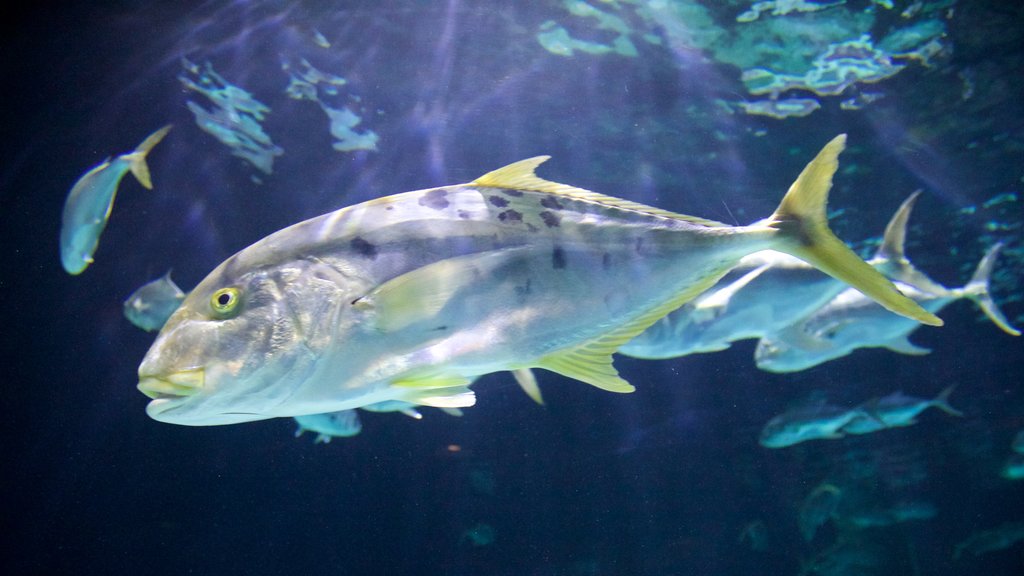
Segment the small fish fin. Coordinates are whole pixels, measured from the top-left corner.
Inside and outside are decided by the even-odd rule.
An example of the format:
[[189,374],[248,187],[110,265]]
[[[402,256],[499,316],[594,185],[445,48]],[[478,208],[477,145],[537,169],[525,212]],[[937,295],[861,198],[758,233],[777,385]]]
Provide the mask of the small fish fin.
[[772,266],[769,264],[765,264],[748,272],[738,279],[726,286],[709,294],[707,297],[694,300],[694,309],[704,311],[716,311],[712,316],[716,317],[724,311],[733,297],[751,282]]
[[152,189],[152,185],[149,168],[145,158],[155,145],[159,143],[170,130],[173,126],[169,124],[161,128],[149,136],[131,153],[127,154],[122,157],[129,162],[129,166],[132,173],[142,186],[148,189]]
[[429,319],[439,313],[459,291],[484,277],[490,276],[496,268],[508,262],[508,255],[526,248],[514,247],[450,258],[429,264],[391,279],[378,286],[353,304],[358,310],[373,311],[372,323],[378,329],[385,332],[396,331],[415,323]]
[[890,426],[883,418],[879,416],[877,410],[879,402],[878,397],[867,402],[854,410],[855,412],[869,420],[885,428],[890,428]]
[[469,184],[476,186],[523,190],[543,192],[585,202],[590,202],[645,214],[685,221],[694,224],[710,227],[722,227],[726,225],[719,222],[676,213],[634,202],[601,194],[580,188],[545,180],[535,175],[535,169],[551,157],[544,155],[521,160],[485,174]]
[[931,405],[953,416],[963,417],[963,413],[959,410],[956,409],[949,404],[949,397],[955,389],[957,385],[953,384],[944,389],[936,398],[931,401]]
[[[805,330],[802,323],[797,323],[776,332],[773,336],[791,346],[799,348],[806,351],[821,351],[828,350],[834,347],[833,343],[826,338],[822,338],[810,333]],[[852,320],[839,321],[831,330],[836,330],[847,324],[852,323]]]
[[927,348],[918,346],[909,341],[908,336],[902,336],[887,343],[885,348],[898,353],[902,354],[920,356],[929,354],[932,350]]
[[294,437],[298,438],[299,437],[307,430],[300,425],[299,424],[294,434]]
[[441,407],[440,410],[451,416],[456,417],[462,417],[464,414],[462,410],[458,408],[446,407]]
[[331,435],[322,434],[318,434],[314,440],[314,444],[319,444],[321,443],[326,444],[331,442]]
[[401,413],[407,416],[418,420],[422,419],[422,414],[413,408],[409,407],[411,408],[406,408],[399,411]]
[[977,304],[988,318],[1002,330],[1008,334],[1018,336],[1022,333],[1011,325],[992,298],[989,289],[989,283],[996,259],[1003,246],[1001,242],[991,247],[979,263],[970,281],[962,289],[963,294]]
[[528,396],[537,404],[543,406],[544,402],[536,377],[532,370],[528,368],[513,370],[512,373],[517,383]]
[[840,135],[829,142],[805,168],[794,182],[776,210],[764,224],[780,232],[787,239],[774,249],[796,256],[832,276],[852,286],[891,311],[929,325],[942,326],[942,320],[899,292],[891,282],[865,262],[831,232],[826,219],[826,206],[833,175],[838,167],[838,156],[845,146],[846,136]]
[[444,409],[454,409],[475,406],[475,393],[465,386],[448,389],[423,390],[420,394],[415,394],[407,398],[407,401],[426,406]]

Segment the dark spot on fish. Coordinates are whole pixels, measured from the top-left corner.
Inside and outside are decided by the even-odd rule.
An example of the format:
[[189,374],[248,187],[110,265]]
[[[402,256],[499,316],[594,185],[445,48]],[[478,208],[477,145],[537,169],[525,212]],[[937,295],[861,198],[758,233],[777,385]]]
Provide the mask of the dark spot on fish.
[[497,207],[504,207],[508,206],[508,200],[499,196],[495,195],[491,195],[488,199],[491,204]]
[[442,325],[434,328],[433,331],[444,331],[448,329],[448,326],[446,325]]
[[350,242],[351,248],[358,254],[371,260],[376,258],[378,252],[376,246],[363,239],[360,237],[355,237]]
[[442,189],[434,189],[424,194],[419,200],[419,204],[436,210],[442,210],[446,208],[450,205],[446,198],[447,192]]
[[644,240],[642,237],[637,237],[636,239],[635,248],[635,252],[638,254],[643,254]]
[[566,260],[564,250],[560,247],[556,246],[552,252],[552,265],[554,269],[562,269],[566,267]]
[[560,210],[564,208],[558,201],[556,197],[550,196],[546,196],[542,198],[540,203],[543,207],[555,210]]
[[527,229],[531,232],[537,232],[538,228],[534,225],[532,223],[526,222]]
[[502,221],[517,222],[522,222],[522,214],[516,210],[510,209],[502,212],[498,214],[498,218]]
[[460,219],[469,219],[471,215],[468,211],[459,209],[457,212],[457,214]]
[[560,216],[552,212],[548,211],[542,211],[539,215],[548,228],[556,227],[560,227]]
[[611,267],[611,255],[607,252],[602,255],[602,268],[606,270]]
[[523,286],[515,286],[514,288],[517,298],[520,303],[524,302],[526,298],[532,291],[531,286],[531,279],[528,278]]
[[394,209],[394,206],[389,206],[391,205],[385,207],[386,212],[387,211],[390,211]]
[[519,197],[523,196],[523,192],[519,190],[502,188],[500,191],[505,194],[509,196],[515,197]]

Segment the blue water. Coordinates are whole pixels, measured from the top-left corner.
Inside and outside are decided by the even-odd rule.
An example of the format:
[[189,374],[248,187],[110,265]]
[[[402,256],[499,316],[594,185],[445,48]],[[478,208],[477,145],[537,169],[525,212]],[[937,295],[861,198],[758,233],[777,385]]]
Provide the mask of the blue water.
[[[362,413],[362,433],[324,445],[294,434],[291,419],[198,429],[158,423],[146,417],[135,370],[153,339],[123,318],[120,304],[135,288],[169,270],[186,291],[229,255],[291,223],[382,195],[467,181],[509,162],[544,153],[553,157],[539,172],[546,178],[728,223],[748,223],[767,215],[806,162],[836,133],[850,134],[831,196],[832,225],[841,237],[867,251],[891,213],[911,191],[923,188],[908,234],[908,254],[917,266],[945,285],[961,286],[989,245],[1006,243],[993,283],[995,298],[1012,323],[1024,325],[1021,192],[1024,161],[1024,13],[1016,3],[976,0],[884,3],[854,0],[812,13],[760,14],[754,22],[736,22],[752,1],[710,2],[579,2],[238,2],[53,4],[8,19],[0,45],[3,138],[0,153],[0,285],[3,297],[2,481],[4,532],[0,569],[4,574],[443,574],[447,575],[1020,574],[1024,567],[1024,542],[978,555],[953,550],[974,534],[1024,519],[1024,481],[1000,477],[1015,434],[1024,428],[1022,341],[1001,332],[965,301],[945,309],[942,329],[922,328],[910,338],[932,354],[912,357],[874,348],[795,374],[770,374],[753,366],[754,341],[739,342],[727,351],[663,361],[615,360],[637,392],[619,396],[539,371],[546,406],[532,404],[506,373],[487,376],[474,385],[479,403],[459,419],[427,408],[419,421],[397,414]],[[864,36],[895,54],[898,32],[915,26],[938,42],[930,58],[893,57],[899,73],[826,96],[796,87],[778,98],[815,98],[821,106],[806,116],[781,119],[744,113],[741,103],[767,100],[740,81],[743,69],[773,68],[777,74],[805,75],[825,47]],[[962,419],[929,410],[911,427],[772,450],[757,445],[762,425],[793,402],[816,393],[846,407],[897,390],[930,398],[951,383]],[[125,178],[93,264],[79,277],[63,273],[56,244],[66,192],[83,172],[171,121],[176,127],[151,155],[152,192]],[[843,489],[848,513],[914,502],[934,505],[935,517],[865,529],[830,518],[808,543],[796,523],[802,501],[825,481]],[[218,100],[187,86],[209,70],[248,95],[220,114],[236,122],[232,148],[196,124],[195,106],[215,115]],[[755,521],[765,540],[756,546],[739,535]],[[865,107],[848,111],[840,103],[858,96]],[[285,91],[301,71],[309,85]],[[561,30],[554,46],[542,33]]]

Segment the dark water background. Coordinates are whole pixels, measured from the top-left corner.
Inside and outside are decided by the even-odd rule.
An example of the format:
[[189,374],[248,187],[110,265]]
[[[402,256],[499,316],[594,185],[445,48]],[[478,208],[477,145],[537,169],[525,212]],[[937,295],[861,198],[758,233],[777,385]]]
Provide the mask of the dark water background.
[[[1021,341],[1000,332],[965,302],[944,310],[945,328],[919,330],[912,340],[934,351],[923,358],[870,349],[795,375],[774,375],[755,369],[749,340],[724,352],[656,362],[620,358],[616,364],[638,391],[619,397],[542,372],[546,408],[529,402],[506,374],[490,375],[475,385],[480,401],[460,419],[429,410],[421,422],[393,414],[364,414],[361,435],[322,446],[294,437],[290,419],[202,429],[160,424],[147,418],[134,371],[153,338],[123,320],[120,302],[137,287],[171,268],[181,287],[190,287],[231,253],[292,222],[385,194],[465,181],[522,157],[551,153],[544,177],[712,219],[745,223],[767,215],[800,169],[830,137],[850,134],[831,202],[838,234],[852,241],[875,236],[898,203],[917,187],[925,190],[913,217],[908,249],[916,265],[946,285],[960,286],[988,245],[1004,240],[1011,254],[1000,262],[995,294],[1010,320],[1022,324],[1020,201],[981,209],[983,201],[1024,187],[1024,14],[1018,2],[959,1],[945,20],[953,53],[929,68],[917,64],[876,86],[887,96],[862,111],[841,111],[835,97],[809,117],[783,120],[743,115],[720,103],[745,99],[738,69],[692,51],[637,42],[638,56],[551,54],[534,38],[543,21],[572,19],[559,2],[449,2],[229,3],[45,3],[3,23],[0,167],[0,288],[3,294],[2,545],[0,571],[6,574],[799,574],[802,562],[841,543],[873,560],[822,574],[1024,574],[1024,546],[953,560],[953,546],[977,531],[1024,519],[1024,483],[999,478],[1013,435],[1024,427]],[[911,428],[769,451],[756,444],[762,424],[814,389],[845,406],[899,389],[926,398],[952,383],[963,420],[929,412]],[[167,121],[177,126],[151,156],[154,192],[126,179],[92,267],[77,278],[61,271],[57,249],[61,205],[76,177],[109,155],[124,152]],[[263,176],[197,127],[184,102],[207,103],[179,83],[182,57],[212,66],[273,109],[262,126],[284,152]],[[922,500],[939,508],[935,519],[842,534],[830,523],[808,544],[797,531],[796,512],[805,496],[824,480],[853,487],[881,503]],[[281,59],[302,57],[346,79],[367,127],[380,134],[377,151],[336,152],[318,106],[285,97]],[[767,526],[768,548],[760,552],[737,540],[743,527],[756,519]],[[743,3],[721,2],[712,14],[730,27]],[[473,541],[484,525],[493,531],[493,543]],[[310,41],[315,30],[331,41],[327,50]]]

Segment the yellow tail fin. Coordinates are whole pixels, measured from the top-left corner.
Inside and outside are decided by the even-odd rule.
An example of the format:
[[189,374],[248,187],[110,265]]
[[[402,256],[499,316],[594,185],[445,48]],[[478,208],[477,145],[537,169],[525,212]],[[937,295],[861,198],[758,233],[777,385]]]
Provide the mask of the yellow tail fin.
[[766,222],[768,226],[780,231],[790,241],[782,243],[777,249],[802,259],[830,275],[849,284],[889,310],[928,325],[942,326],[942,320],[899,292],[892,283],[866,263],[831,232],[826,220],[826,204],[833,176],[838,166],[838,156],[845,147],[846,135],[840,135],[829,142],[807,166],[790,188],[777,209]]
[[159,143],[170,130],[173,125],[166,125],[146,138],[133,152],[123,156],[124,159],[128,160],[130,169],[135,178],[139,181],[141,185],[147,189],[152,189],[152,184],[149,169],[145,158],[155,145]]

